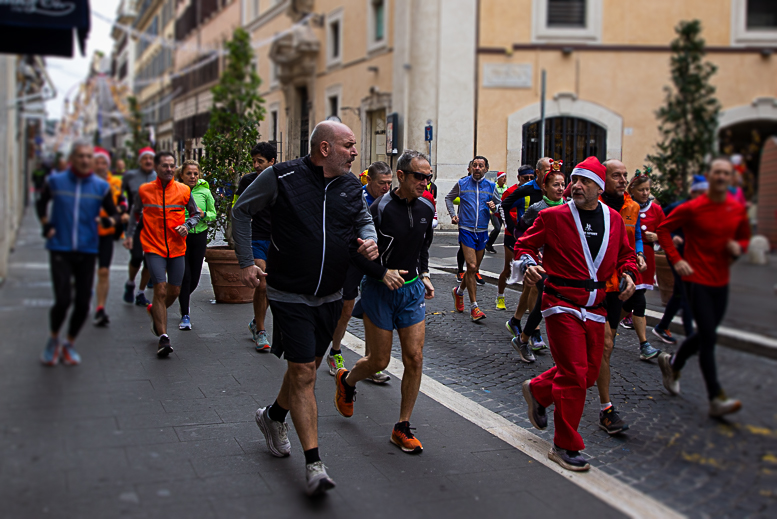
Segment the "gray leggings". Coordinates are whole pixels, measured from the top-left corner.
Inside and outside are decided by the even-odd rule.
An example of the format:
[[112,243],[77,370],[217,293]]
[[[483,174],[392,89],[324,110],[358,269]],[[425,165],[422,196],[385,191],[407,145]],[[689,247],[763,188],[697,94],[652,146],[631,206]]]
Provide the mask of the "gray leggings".
[[173,258],[166,258],[156,254],[147,252],[145,255],[146,264],[150,271],[150,277],[152,284],[167,282],[169,284],[175,286],[181,286],[185,270],[185,256],[181,256]]

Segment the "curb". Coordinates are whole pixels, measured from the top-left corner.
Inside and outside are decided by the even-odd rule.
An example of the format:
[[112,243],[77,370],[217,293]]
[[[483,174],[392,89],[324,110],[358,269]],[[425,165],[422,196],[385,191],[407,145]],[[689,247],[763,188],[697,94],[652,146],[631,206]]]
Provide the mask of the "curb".
[[[738,330],[724,326],[719,326],[717,332],[717,344],[732,349],[777,360],[777,339],[762,335]],[[659,323],[663,314],[649,309],[646,312],[646,324],[652,327]],[[684,331],[680,317],[675,317],[670,326],[670,331],[679,335],[683,335]],[[480,274],[488,283],[497,284],[499,274],[481,270]],[[453,267],[447,267],[429,264],[436,270],[456,275],[457,268]],[[508,285],[507,288],[517,291],[522,291],[522,284]]]

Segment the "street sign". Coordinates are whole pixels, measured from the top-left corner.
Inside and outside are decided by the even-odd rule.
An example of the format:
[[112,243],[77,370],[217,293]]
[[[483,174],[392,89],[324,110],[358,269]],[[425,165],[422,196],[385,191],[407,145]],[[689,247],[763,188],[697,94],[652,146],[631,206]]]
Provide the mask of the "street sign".
[[433,126],[429,123],[425,128],[425,141],[430,143],[433,139]]

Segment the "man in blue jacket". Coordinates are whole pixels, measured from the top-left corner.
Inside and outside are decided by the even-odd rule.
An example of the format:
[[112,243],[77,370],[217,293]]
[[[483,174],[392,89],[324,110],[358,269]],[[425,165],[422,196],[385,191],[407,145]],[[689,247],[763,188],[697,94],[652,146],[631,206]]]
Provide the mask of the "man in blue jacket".
[[[60,360],[67,365],[77,365],[81,360],[73,345],[77,335],[88,315],[93,283],[96,259],[99,248],[98,224],[106,228],[115,227],[117,212],[112,193],[108,182],[93,173],[93,145],[85,140],[77,140],[71,148],[70,169],[50,175],[36,204],[36,211],[43,228],[42,234],[47,240],[46,247],[49,251],[51,274],[55,297],[55,303],[50,312],[50,338],[41,358],[42,363],[54,367]],[[70,321],[66,341],[60,343],[59,332],[70,306],[73,284],[75,288],[74,308]],[[107,217],[99,217],[101,207],[105,209]],[[48,212],[49,201],[52,207]]]
[[[477,305],[477,273],[483,257],[488,239],[488,227],[490,220],[490,211],[496,207],[500,200],[495,188],[495,183],[484,178],[489,166],[486,157],[476,155],[471,164],[471,175],[459,180],[445,198],[446,206],[451,217],[451,222],[459,225],[459,239],[467,266],[467,270],[461,285],[453,288],[453,295],[457,312],[464,312],[463,290],[468,290],[471,304],[471,319],[476,322],[487,317]],[[458,216],[453,202],[457,197],[460,199]]]

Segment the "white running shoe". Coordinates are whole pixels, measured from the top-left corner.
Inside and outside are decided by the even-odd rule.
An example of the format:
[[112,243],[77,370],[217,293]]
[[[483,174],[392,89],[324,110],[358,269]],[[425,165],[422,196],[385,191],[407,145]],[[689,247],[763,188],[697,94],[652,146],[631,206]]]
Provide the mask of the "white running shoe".
[[307,486],[306,491],[308,495],[312,497],[321,495],[331,489],[335,488],[336,484],[328,475],[325,467],[322,461],[318,461],[306,465],[306,472]]
[[256,411],[255,420],[266,440],[267,446],[273,456],[280,457],[286,457],[290,455],[291,451],[291,445],[288,439],[288,424],[285,422],[277,422],[271,419],[268,415],[269,406],[265,408],[260,408]]
[[658,363],[662,373],[663,385],[671,394],[676,396],[680,394],[680,384],[679,380],[680,376],[680,372],[675,372],[671,365],[671,354],[664,352],[658,356]]
[[719,418],[725,415],[737,412],[741,409],[742,405],[739,400],[729,398],[722,393],[717,397],[713,398],[710,402],[710,406],[709,415],[714,418]]
[[333,355],[327,355],[327,363],[329,370],[329,374],[332,376],[336,376],[337,371],[341,368],[344,368],[344,360],[341,354],[337,354]]

